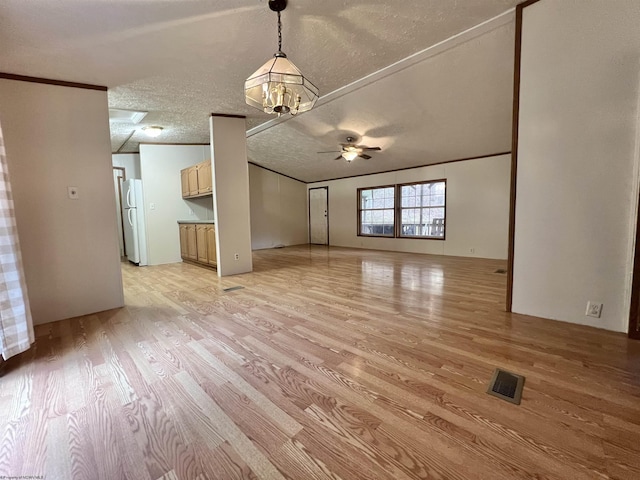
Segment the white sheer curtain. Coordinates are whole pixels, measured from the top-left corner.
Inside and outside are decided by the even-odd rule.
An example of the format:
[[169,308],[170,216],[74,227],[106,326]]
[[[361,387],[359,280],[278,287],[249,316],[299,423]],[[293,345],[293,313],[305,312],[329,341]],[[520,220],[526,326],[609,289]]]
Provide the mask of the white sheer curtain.
[[23,269],[12,196],[2,130],[0,125],[0,354],[5,360],[28,349],[34,341],[33,327]]

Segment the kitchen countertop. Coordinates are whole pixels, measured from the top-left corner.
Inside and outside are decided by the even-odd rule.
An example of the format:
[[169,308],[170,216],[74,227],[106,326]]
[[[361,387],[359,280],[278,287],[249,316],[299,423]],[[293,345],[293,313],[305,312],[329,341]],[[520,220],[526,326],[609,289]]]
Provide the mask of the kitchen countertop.
[[215,220],[178,220],[177,223],[180,224],[215,224]]

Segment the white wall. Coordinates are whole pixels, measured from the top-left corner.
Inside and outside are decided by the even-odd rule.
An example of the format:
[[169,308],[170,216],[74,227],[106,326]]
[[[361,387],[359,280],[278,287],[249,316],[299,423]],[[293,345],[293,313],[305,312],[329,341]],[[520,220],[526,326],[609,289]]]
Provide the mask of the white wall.
[[[124,302],[119,260],[109,132],[107,92],[0,79],[0,121],[3,127],[26,279],[34,323],[40,324],[123,306]],[[67,194],[67,186],[76,186],[79,192],[79,200],[70,200]]]
[[[394,251],[507,259],[510,174],[510,155],[497,156],[385,173],[310,184],[308,188],[329,186],[329,227],[330,245],[338,246],[368,248]],[[357,188],[404,183],[447,178],[446,240],[383,238],[357,236]]]
[[[590,325],[622,332],[628,329],[630,275],[637,200],[637,177],[635,147],[640,58],[640,3],[635,0],[617,1],[613,9],[611,3],[595,0],[543,0],[524,9],[523,24],[521,86],[515,238],[513,311],[553,319]],[[584,316],[588,300],[605,303],[601,319]]]
[[121,167],[125,168],[126,179],[141,179],[140,164],[140,155],[135,153],[125,153],[123,154],[112,154],[112,163],[113,167]]
[[[182,198],[180,170],[186,168],[209,158],[209,146],[189,145],[158,145],[140,144],[140,163],[145,205],[148,260],[149,265],[154,265],[181,262],[178,220],[213,220],[213,201],[211,196],[186,201]],[[155,209],[151,209],[151,203],[155,204]]]
[[272,248],[281,245],[288,246],[308,243],[308,227],[307,188],[306,184],[251,164],[249,164],[249,173],[251,218],[251,242],[253,250]]

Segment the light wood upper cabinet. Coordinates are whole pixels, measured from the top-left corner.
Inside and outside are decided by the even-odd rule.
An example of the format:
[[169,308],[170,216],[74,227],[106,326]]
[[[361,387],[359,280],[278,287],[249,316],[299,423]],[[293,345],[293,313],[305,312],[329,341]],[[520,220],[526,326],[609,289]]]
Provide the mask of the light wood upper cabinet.
[[207,225],[200,225],[196,225],[196,232],[197,254],[197,261],[203,263],[208,263],[207,240]]
[[211,161],[207,161],[197,165],[198,173],[198,188],[199,194],[206,194],[212,192],[212,168]]
[[199,192],[198,188],[198,170],[196,166],[188,168],[188,184],[189,188],[190,196],[198,195]]
[[188,197],[190,194],[189,184],[188,169],[183,169],[181,172],[181,183],[182,197]]
[[208,257],[208,264],[215,266],[217,265],[216,245],[215,232],[215,225],[206,225],[206,238]]
[[179,229],[180,233],[180,242],[181,256],[184,260],[189,258],[188,253],[188,242],[187,225],[181,224]]
[[212,194],[212,165],[210,159],[188,168],[181,170],[182,197],[186,198],[204,196]]
[[196,227],[195,223],[186,225],[187,231],[187,258],[193,260],[197,260],[197,246]]

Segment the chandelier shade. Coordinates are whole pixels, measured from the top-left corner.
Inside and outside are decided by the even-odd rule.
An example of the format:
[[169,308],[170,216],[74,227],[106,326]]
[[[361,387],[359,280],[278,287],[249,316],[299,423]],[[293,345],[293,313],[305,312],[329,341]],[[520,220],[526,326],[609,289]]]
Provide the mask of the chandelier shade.
[[296,66],[288,59],[284,53],[278,52],[253,74],[247,80],[244,84],[245,98],[248,104],[267,113],[275,113],[279,115],[289,113],[293,115],[312,109],[318,99],[318,88],[301,74]]
[[248,104],[269,114],[284,114],[291,113],[292,115],[309,110],[315,105],[319,95],[317,87],[302,75],[299,69],[288,59],[284,53],[279,52],[245,81],[245,99]]
[[289,113],[293,115],[310,110],[315,104],[319,96],[319,92],[316,86],[307,79],[294,64],[290,61],[282,50],[281,22],[280,13],[286,8],[287,0],[269,0],[269,7],[278,14],[278,49],[277,53],[245,81],[245,99],[247,104],[263,111],[268,114],[275,114],[280,115]]

